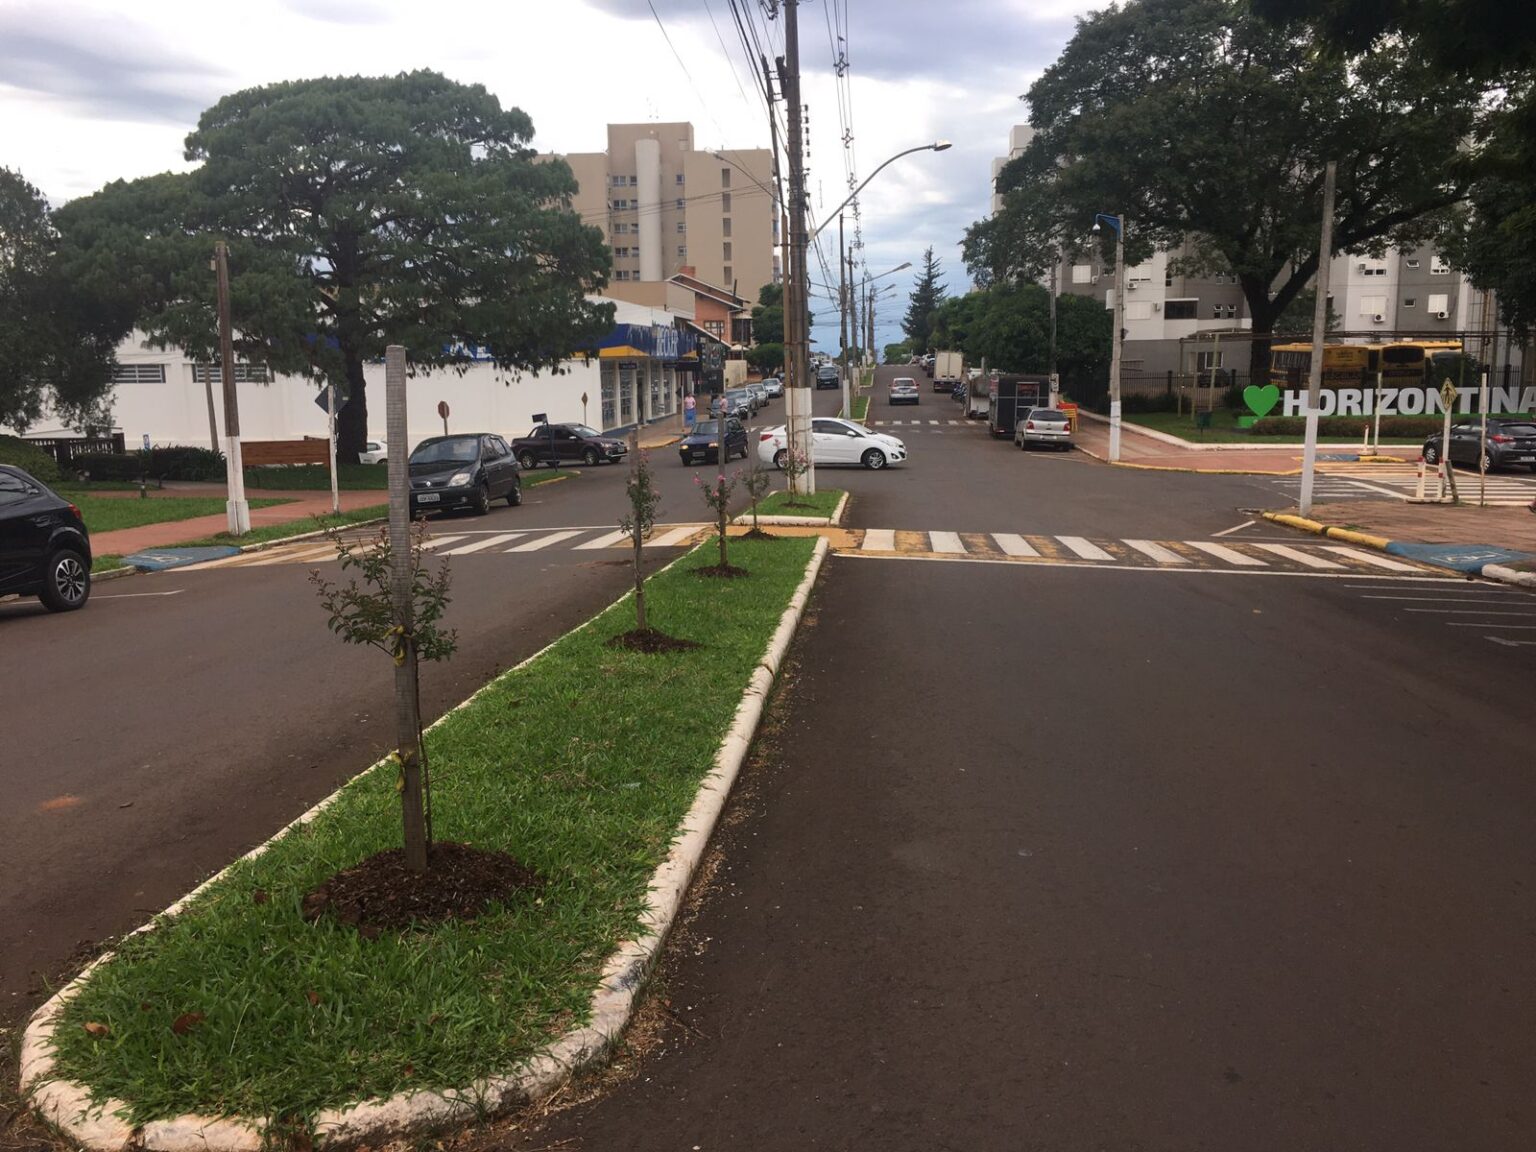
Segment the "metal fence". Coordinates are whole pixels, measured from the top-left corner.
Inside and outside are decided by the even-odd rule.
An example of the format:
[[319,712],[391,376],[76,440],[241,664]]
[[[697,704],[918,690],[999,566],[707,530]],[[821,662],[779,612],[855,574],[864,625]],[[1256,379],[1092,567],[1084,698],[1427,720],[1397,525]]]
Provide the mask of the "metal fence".
[[126,450],[124,433],[119,432],[103,436],[67,437],[48,437],[28,438],[25,442],[50,454],[60,466],[66,466],[77,457],[92,454],[123,454]]

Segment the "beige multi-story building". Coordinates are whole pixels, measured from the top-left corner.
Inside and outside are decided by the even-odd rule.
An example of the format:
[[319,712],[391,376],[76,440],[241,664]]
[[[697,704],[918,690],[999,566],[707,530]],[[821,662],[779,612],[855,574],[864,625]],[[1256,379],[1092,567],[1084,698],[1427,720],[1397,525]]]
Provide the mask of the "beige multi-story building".
[[584,222],[600,226],[614,254],[613,282],[661,282],[690,266],[699,278],[755,301],[761,286],[780,280],[776,250],[778,213],[773,192],[772,155],[768,149],[695,150],[691,123],[608,124],[606,152],[565,155],[580,186],[574,203]]

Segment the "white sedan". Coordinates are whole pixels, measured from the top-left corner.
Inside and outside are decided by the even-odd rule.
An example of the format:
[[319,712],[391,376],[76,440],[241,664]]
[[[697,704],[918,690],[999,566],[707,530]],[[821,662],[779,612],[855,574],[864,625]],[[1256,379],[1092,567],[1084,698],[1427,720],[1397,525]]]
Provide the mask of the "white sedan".
[[387,443],[381,439],[370,439],[365,443],[365,448],[359,455],[359,462],[365,464],[378,464],[387,463]]
[[[855,422],[829,417],[816,417],[811,422],[815,465],[859,465],[874,470],[905,461],[908,455],[904,443],[896,437],[874,432]],[[788,441],[786,427],[780,426],[760,432],[758,452],[760,461],[783,469],[787,455]]]

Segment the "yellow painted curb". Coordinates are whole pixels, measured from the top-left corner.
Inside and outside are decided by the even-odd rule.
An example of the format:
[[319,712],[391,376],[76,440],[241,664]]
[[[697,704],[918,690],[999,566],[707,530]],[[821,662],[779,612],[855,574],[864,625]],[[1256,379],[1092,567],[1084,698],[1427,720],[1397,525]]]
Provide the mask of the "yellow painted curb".
[[1326,535],[1329,527],[1320,522],[1295,515],[1286,513],[1263,512],[1261,514],[1264,519],[1298,529],[1320,535]]
[[1336,527],[1328,527],[1325,534],[1328,538],[1342,540],[1378,550],[1386,550],[1391,541],[1386,538]]

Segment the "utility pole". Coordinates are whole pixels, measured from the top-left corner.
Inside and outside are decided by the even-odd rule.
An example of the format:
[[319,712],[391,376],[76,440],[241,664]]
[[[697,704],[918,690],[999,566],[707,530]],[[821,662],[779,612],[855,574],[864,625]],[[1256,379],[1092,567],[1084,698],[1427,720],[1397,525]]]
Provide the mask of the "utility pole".
[[1121,402],[1121,372],[1125,309],[1124,300],[1125,283],[1124,246],[1125,220],[1123,214],[1118,218],[1116,230],[1116,258],[1114,324],[1110,378],[1110,427],[1109,458],[1112,463],[1120,461],[1122,411]]
[[215,248],[215,263],[217,286],[217,302],[226,439],[227,497],[228,532],[239,537],[250,530],[249,508],[244,491],[238,404],[235,381],[227,245],[224,241],[218,241]]
[[1299,498],[1299,511],[1302,516],[1310,516],[1317,455],[1318,419],[1326,330],[1327,300],[1331,267],[1336,171],[1336,163],[1328,160],[1325,170],[1321,232],[1316,276],[1311,359],[1309,370],[1305,426],[1303,465]]
[[788,349],[791,345],[794,319],[790,305],[790,251],[789,228],[782,172],[779,160],[780,148],[777,119],[773,111],[774,93],[771,71],[767,57],[764,53],[760,58],[767,102],[774,170],[773,174],[779,217],[780,271],[781,305],[783,314],[781,341],[787,357],[783,372],[787,447],[793,453],[797,445],[794,415],[799,397],[793,387],[792,367],[787,358]]
[[839,307],[843,414],[845,419],[853,419],[852,392],[850,381],[849,340],[849,324],[848,256],[845,245],[843,213],[839,213]]
[[804,495],[815,494],[814,444],[810,432],[811,395],[810,390],[806,317],[809,288],[806,259],[808,242],[805,218],[806,202],[804,170],[803,109],[801,102],[798,30],[798,0],[784,0],[785,34],[785,54],[781,63],[781,85],[788,115],[789,203],[791,263],[786,287],[793,286],[793,292],[786,291],[786,323],[792,311],[794,338],[786,349],[786,363],[790,366],[792,390],[796,397],[791,423],[791,444],[798,443],[806,461],[803,483]]

